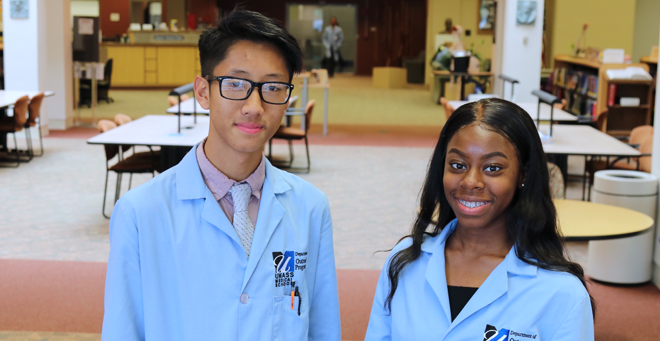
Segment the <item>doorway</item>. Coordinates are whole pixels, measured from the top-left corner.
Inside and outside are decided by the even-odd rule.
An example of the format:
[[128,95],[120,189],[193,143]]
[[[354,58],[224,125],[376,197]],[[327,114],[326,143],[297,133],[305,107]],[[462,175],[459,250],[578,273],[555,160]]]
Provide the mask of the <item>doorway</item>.
[[330,24],[330,18],[335,17],[344,34],[344,39],[340,49],[343,62],[341,67],[335,72],[354,74],[357,54],[357,6],[349,4],[343,5],[319,5],[287,4],[287,14],[286,23],[288,31],[297,39],[303,53],[306,71],[317,68],[321,68],[322,61],[327,53],[322,41],[323,30]]

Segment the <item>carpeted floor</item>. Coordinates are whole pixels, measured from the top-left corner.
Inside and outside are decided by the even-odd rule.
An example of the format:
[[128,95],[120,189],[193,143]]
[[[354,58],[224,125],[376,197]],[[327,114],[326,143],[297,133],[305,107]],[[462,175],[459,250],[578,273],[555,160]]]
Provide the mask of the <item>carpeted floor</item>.
[[[15,169],[0,168],[0,202],[12,204],[0,206],[0,289],[0,340],[86,341],[99,339],[105,269],[108,252],[108,221],[100,215],[106,162],[101,147],[86,145],[85,140],[97,133],[95,129],[74,128],[63,132],[53,131],[44,141],[45,155]],[[340,292],[344,339],[363,339],[377,276],[387,254],[373,251],[388,249],[408,230],[415,212],[417,198],[429,158],[444,120],[442,108],[431,102],[428,91],[416,86],[395,90],[372,89],[370,78],[340,76],[331,80],[330,133],[325,137],[320,133],[323,94],[318,90],[310,90],[311,96],[319,101],[310,132],[312,172],[301,176],[327,193],[333,214],[336,259],[339,270]],[[620,287],[591,283],[590,288],[598,303],[596,326],[596,340],[657,340],[660,328],[654,318],[660,315],[660,291],[651,285]],[[112,118],[118,112],[136,118],[148,114],[163,114],[167,106],[167,91],[113,91],[114,104],[99,104],[98,117]],[[569,243],[569,252],[574,260],[585,266],[587,243]],[[576,199],[581,198],[581,184],[570,181],[566,197]],[[581,174],[582,159],[569,157],[569,173]],[[296,144],[296,164],[304,164],[304,146]],[[275,143],[275,155],[285,155],[288,151],[283,143]],[[149,180],[151,176],[134,176],[133,187]],[[108,199],[112,197],[114,178],[111,174]],[[83,115],[90,115],[89,109],[81,109]],[[123,191],[128,190],[125,179]],[[107,211],[112,209],[111,199]]]
[[[101,262],[83,262],[0,259],[0,272],[12,281],[0,281],[0,330],[12,330],[12,332],[0,332],[0,340],[82,341],[99,340],[103,311],[103,295],[106,264]],[[596,324],[596,341],[655,341],[660,331],[660,326],[657,322],[657,313],[660,309],[660,291],[651,284],[636,286],[617,286],[589,283],[589,288],[597,303]],[[342,322],[343,340],[359,340],[364,338],[379,272],[375,270],[353,270],[339,269],[338,274],[339,293]]]

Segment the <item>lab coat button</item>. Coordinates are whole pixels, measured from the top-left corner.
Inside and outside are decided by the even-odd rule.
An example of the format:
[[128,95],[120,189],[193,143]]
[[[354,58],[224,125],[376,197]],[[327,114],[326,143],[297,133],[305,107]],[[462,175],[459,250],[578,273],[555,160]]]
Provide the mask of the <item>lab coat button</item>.
[[240,297],[240,302],[244,304],[247,304],[249,299],[249,295],[245,293],[242,293]]

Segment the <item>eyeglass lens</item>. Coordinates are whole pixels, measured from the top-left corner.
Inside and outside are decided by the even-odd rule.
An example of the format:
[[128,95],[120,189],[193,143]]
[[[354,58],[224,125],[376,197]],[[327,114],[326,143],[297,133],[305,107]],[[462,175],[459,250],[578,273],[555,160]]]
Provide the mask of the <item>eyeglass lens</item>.
[[[252,87],[251,83],[245,80],[230,78],[223,78],[220,88],[222,96],[230,99],[241,100],[248,97],[248,93]],[[290,89],[288,85],[280,83],[264,83],[261,87],[261,91],[262,99],[268,103],[279,104],[285,103],[289,97]]]

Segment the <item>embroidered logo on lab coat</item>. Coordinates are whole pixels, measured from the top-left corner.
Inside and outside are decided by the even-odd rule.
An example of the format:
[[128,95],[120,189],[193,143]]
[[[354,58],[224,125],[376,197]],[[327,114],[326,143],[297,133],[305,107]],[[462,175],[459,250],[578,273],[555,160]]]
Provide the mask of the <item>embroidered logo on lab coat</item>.
[[307,252],[302,252],[286,251],[284,252],[272,252],[275,271],[275,287],[286,287],[290,286],[294,276],[294,271],[304,271],[306,268],[307,256]]
[[536,340],[537,336],[536,334],[516,332],[516,331],[505,329],[503,328],[498,330],[495,326],[487,325],[484,333],[484,337],[483,341],[508,341],[531,340]]
[[484,333],[484,337],[483,341],[507,341],[509,334],[509,330],[505,329],[501,329],[498,331],[496,327],[491,325],[487,325]]
[[290,286],[294,275],[294,265],[295,261],[294,256],[294,251],[287,251],[283,252],[273,252],[273,259],[275,270],[275,287],[283,287]]

